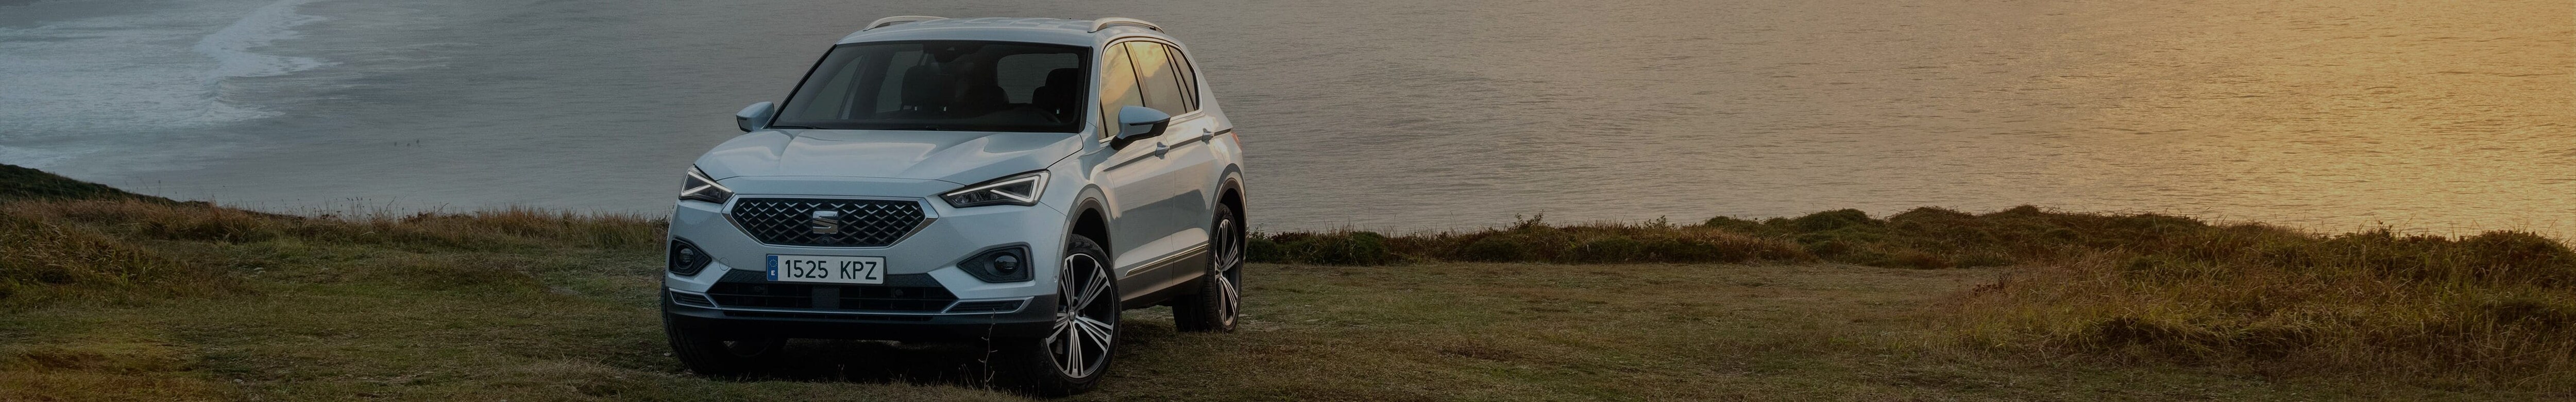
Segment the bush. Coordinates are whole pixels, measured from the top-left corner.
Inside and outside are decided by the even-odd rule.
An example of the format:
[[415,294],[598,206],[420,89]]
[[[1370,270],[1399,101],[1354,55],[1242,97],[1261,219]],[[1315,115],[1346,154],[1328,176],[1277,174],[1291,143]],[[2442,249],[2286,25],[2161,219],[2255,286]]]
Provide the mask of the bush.
[[1776,261],[1795,262],[1816,259],[1797,244],[1719,229],[1708,225],[1678,226],[1662,222],[1623,224],[1547,225],[1538,216],[1520,220],[1510,227],[1468,232],[1451,232],[1387,237],[1371,232],[1297,232],[1270,234],[1248,245],[1256,261],[1345,265],[1377,265],[1419,260],[1582,263],[1659,263]]
[[1279,243],[1270,239],[1267,235],[1257,233],[1249,236],[1246,242],[1246,258],[1248,262],[1271,263],[1285,263],[1290,262],[1283,246]]
[[1532,235],[1508,233],[1478,237],[1474,240],[1467,241],[1451,258],[1466,261],[1512,262],[1521,261],[1536,261],[1544,259],[1538,251],[1544,247],[1544,242]]
[[1856,226],[1873,226],[1882,223],[1869,217],[1865,212],[1854,209],[1842,209],[1816,213],[1788,220],[1789,225],[1798,230],[1812,232],[1833,230]]
[[1623,236],[1611,235],[1577,241],[1559,253],[1561,262],[1580,263],[1628,262],[1651,261],[1653,256],[1648,255],[1645,243]]
[[[1362,231],[1346,231],[1326,233],[1292,233],[1272,236],[1268,241],[1276,244],[1275,261],[1281,262],[1332,265],[1386,265],[1400,262],[1404,259],[1392,253],[1388,247],[1388,239],[1379,233]],[[1248,253],[1251,245],[1247,244]]]
[[1703,222],[1702,226],[1723,231],[1742,233],[1762,233],[1767,231],[1762,223],[1750,220],[1722,216],[1711,218]]
[[2576,288],[2576,253],[2566,245],[2530,232],[2497,231],[2484,233],[2461,240],[2458,245],[2464,257],[2464,269],[2485,280],[2513,283],[2525,283],[2558,288]]

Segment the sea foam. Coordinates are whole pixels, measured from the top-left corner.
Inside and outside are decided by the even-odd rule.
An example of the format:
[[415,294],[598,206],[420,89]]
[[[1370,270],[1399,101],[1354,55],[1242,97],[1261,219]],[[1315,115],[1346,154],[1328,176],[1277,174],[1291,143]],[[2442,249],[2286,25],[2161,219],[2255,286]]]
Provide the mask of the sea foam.
[[206,73],[209,87],[226,78],[274,76],[331,65],[315,58],[282,56],[254,52],[253,49],[267,46],[278,40],[296,38],[301,34],[293,28],[301,25],[326,20],[321,17],[297,13],[297,8],[314,0],[280,0],[263,6],[215,33],[205,36],[192,49],[216,60],[218,66]]
[[198,115],[198,120],[233,121],[271,117],[274,113],[232,102],[226,80],[234,78],[276,76],[328,66],[332,64],[315,58],[274,55],[252,51],[281,40],[301,37],[294,27],[325,20],[321,17],[297,13],[297,9],[314,0],[279,0],[258,8],[226,27],[201,39],[191,49],[217,61],[217,66],[205,72],[203,82],[208,102]]
[[[246,1],[210,0],[170,3],[167,7],[135,7],[133,12],[93,15],[75,7],[49,7],[47,2],[5,8],[9,12],[38,17],[38,25],[0,28],[0,162],[42,167],[97,163],[124,164],[171,152],[170,143],[191,141],[180,137],[204,135],[200,128],[275,116],[248,97],[229,95],[253,87],[238,78],[279,76],[334,64],[320,59],[261,53],[279,41],[299,37],[297,27],[327,19],[298,12],[313,0]],[[193,37],[196,43],[170,42],[171,37]],[[60,19],[43,19],[42,13],[61,13]],[[163,161],[151,168],[172,168]]]

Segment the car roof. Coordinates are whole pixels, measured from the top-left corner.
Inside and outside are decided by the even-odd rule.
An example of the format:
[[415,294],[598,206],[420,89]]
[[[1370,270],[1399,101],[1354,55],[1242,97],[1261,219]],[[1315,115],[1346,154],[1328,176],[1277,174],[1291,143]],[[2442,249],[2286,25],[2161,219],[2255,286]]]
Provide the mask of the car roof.
[[[958,18],[918,17],[926,19],[907,22],[898,19],[915,17],[893,17],[870,24],[876,26],[855,32],[840,39],[836,44],[887,41],[928,40],[985,40],[1058,44],[1078,46],[1093,46],[1114,38],[1139,34],[1174,41],[1144,21],[1106,18],[1099,20],[1085,20],[1054,18],[1014,18],[1004,17]],[[1120,22],[1103,24],[1113,20]]]

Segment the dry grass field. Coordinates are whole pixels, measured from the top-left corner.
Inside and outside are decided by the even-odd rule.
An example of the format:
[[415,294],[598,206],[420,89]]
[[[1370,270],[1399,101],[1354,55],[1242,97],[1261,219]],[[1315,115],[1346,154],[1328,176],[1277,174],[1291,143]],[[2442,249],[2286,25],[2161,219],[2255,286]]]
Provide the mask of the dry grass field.
[[[1926,209],[1881,220],[1843,211],[1760,222],[1720,218],[1697,224],[1551,225],[1537,220],[1484,232],[1382,236],[1360,233],[1271,234],[1249,275],[1248,316],[1237,334],[1175,333],[1163,308],[1131,311],[1118,360],[1104,388],[1071,400],[2536,400],[2571,398],[2576,305],[2567,247],[2547,239],[2511,232],[2450,239],[2374,232],[2325,237],[2253,225],[2208,225],[2182,218],[2015,210],[1976,215]],[[719,380],[689,375],[667,354],[655,310],[660,224],[649,218],[518,210],[444,214],[308,217],[280,216],[132,195],[14,167],[0,167],[0,400],[403,400],[620,401],[781,400],[1018,400],[977,388],[976,345],[798,341],[799,357],[755,380]]]

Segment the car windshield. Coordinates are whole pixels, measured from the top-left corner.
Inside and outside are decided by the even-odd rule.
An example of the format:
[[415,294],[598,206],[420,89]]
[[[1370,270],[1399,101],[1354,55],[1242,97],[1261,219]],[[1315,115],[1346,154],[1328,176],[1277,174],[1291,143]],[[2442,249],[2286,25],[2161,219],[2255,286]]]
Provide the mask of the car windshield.
[[822,59],[788,99],[771,128],[1043,132],[1078,132],[1082,128],[1089,52],[1084,47],[1023,43],[972,41],[866,42],[837,46]]

